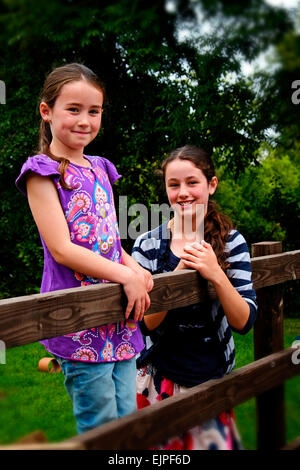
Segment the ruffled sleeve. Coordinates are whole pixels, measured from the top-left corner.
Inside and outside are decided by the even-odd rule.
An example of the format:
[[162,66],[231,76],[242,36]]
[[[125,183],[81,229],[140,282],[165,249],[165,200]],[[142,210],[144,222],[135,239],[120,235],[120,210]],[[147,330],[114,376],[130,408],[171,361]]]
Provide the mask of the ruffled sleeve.
[[53,160],[49,157],[45,155],[37,155],[28,158],[26,162],[22,166],[20,174],[15,182],[16,186],[23,195],[27,196],[26,183],[26,178],[29,172],[33,172],[42,176],[60,176],[58,169],[59,163]]
[[110,181],[112,185],[120,178],[123,176],[119,174],[114,164],[107,159],[103,157],[100,157],[103,164],[105,168],[108,175]]

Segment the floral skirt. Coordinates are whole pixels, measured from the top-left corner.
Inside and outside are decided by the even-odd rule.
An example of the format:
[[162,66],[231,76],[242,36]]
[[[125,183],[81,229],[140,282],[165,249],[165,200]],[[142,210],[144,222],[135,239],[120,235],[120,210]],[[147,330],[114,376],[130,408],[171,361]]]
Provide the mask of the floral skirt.
[[[179,435],[173,437],[152,449],[167,450],[239,450],[243,449],[238,431],[236,427],[232,409],[231,411],[222,413],[218,416],[202,423]],[[137,407],[140,409],[179,393],[189,390],[189,388],[180,386],[165,378],[158,375],[151,365],[142,368],[137,370]]]

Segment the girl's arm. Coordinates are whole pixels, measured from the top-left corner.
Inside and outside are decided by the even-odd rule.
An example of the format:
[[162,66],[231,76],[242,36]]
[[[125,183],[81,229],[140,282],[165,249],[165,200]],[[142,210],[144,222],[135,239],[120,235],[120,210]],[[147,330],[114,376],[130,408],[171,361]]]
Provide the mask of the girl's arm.
[[148,330],[152,331],[153,330],[157,328],[162,322],[166,316],[168,312],[169,311],[165,311],[156,313],[153,314],[149,314],[144,316],[143,320]]
[[154,284],[152,276],[150,272],[145,269],[136,262],[133,257],[131,257],[122,247],[122,252],[123,264],[131,269],[144,281],[146,286],[147,292],[150,292],[152,289]]
[[144,284],[141,280],[129,267],[110,261],[103,257],[84,247],[72,243],[68,227],[59,199],[56,189],[50,178],[36,174],[30,173],[27,179],[27,191],[29,204],[35,221],[39,231],[49,250],[56,262],[68,267],[73,270],[98,279],[103,279],[122,284],[128,300],[127,308],[124,315],[127,319],[131,311],[134,307],[134,320],[137,321],[142,319],[144,312],[150,307],[150,299],[145,288]]
[[215,254],[211,245],[202,240],[201,244],[187,245],[184,249],[185,253],[182,258],[186,266],[196,269],[201,275],[204,278],[211,282],[214,286],[219,299],[229,323],[232,327],[238,330],[242,330],[247,323],[250,313],[250,308],[248,304],[233,286],[219,265]]

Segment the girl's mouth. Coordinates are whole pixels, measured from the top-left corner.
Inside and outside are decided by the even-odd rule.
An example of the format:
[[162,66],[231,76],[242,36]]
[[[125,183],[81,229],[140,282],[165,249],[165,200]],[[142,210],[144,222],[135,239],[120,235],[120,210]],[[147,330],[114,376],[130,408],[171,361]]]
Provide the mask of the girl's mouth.
[[183,206],[188,206],[193,204],[194,201],[184,201],[176,203],[179,204],[179,205],[185,207]]
[[73,133],[83,135],[88,135],[89,133],[90,132],[78,131],[72,131]]

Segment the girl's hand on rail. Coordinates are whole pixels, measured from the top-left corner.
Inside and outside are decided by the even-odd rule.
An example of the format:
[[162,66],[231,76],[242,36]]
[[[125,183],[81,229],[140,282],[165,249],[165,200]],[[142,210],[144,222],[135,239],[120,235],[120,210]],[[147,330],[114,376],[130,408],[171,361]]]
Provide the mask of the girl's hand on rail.
[[217,258],[211,245],[203,240],[201,243],[195,242],[194,243],[185,245],[184,250],[185,254],[181,256],[186,266],[197,270],[201,275],[201,276],[209,281],[213,282],[222,270],[218,262]]
[[149,292],[153,289],[154,283],[151,273],[145,269],[138,265],[137,267],[133,268],[131,268],[135,273],[145,284],[147,292]]
[[152,290],[154,284],[153,281],[151,273],[145,269],[136,262],[132,256],[130,256],[122,247],[122,250],[123,264],[133,270],[144,282],[148,293]]
[[123,284],[124,291],[127,297],[128,303],[125,312],[125,317],[127,320],[131,312],[134,308],[134,321],[141,321],[143,317],[145,312],[149,309],[150,305],[150,298],[148,294],[146,289],[144,280],[141,279],[141,277],[132,271],[132,275],[129,276],[127,282],[126,280]]

